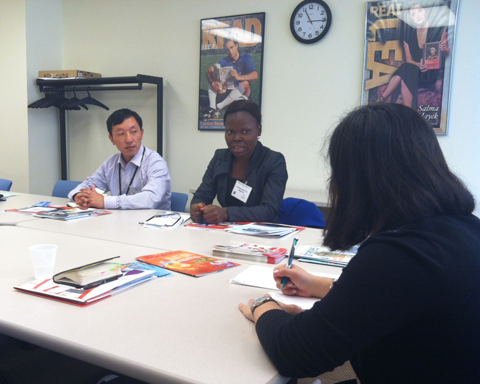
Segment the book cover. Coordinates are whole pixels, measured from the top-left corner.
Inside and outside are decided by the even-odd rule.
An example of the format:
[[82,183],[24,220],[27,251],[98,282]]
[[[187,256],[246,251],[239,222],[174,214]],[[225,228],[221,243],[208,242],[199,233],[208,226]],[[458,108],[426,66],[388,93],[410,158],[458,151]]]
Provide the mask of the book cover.
[[440,47],[440,42],[433,42],[431,43],[425,43],[423,50],[423,56],[424,66],[425,64],[428,70],[440,69],[440,58],[441,54]]
[[285,258],[288,252],[286,248],[281,248],[257,244],[232,241],[225,245],[215,245],[213,248],[213,254],[217,256],[228,258],[235,258],[248,260],[272,264],[277,264]]
[[79,306],[85,306],[114,295],[154,278],[154,271],[133,270],[129,270],[116,280],[88,289],[83,289],[56,283],[52,279],[36,280],[14,287],[18,291]]
[[199,277],[241,265],[224,260],[215,258],[192,253],[186,251],[176,250],[178,251],[173,251],[149,255],[137,257],[136,259],[146,263],[156,265],[169,270],[182,273],[193,276]]
[[222,67],[218,63],[214,65],[214,71],[213,76],[215,80],[220,84],[222,91],[219,93],[224,93],[228,90],[233,90],[235,85],[233,76],[231,74],[232,69],[233,71],[233,66],[228,66]]

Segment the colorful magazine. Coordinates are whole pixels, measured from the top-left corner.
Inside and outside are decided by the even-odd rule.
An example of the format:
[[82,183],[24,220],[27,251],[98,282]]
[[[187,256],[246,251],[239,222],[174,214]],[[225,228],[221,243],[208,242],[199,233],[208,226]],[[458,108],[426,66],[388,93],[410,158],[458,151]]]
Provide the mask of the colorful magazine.
[[214,258],[179,250],[137,257],[136,259],[152,265],[156,265],[169,270],[182,273],[193,276],[199,277],[224,270],[241,265],[221,259]]
[[154,276],[159,277],[173,276],[173,274],[165,269],[154,265],[145,263],[140,261],[135,261],[137,262],[131,262],[122,264],[122,268],[129,270],[134,269],[138,269],[145,270],[154,271]]
[[73,208],[65,206],[52,204],[49,202],[40,202],[32,206],[22,208],[8,209],[4,212],[11,212],[29,214],[41,218],[47,218],[59,220],[69,220],[92,216],[96,216],[108,214],[112,212],[102,209],[89,208],[85,210],[78,208]]
[[350,250],[346,251],[331,251],[328,247],[320,246],[310,246],[306,245],[296,247],[295,252],[295,257],[299,258],[299,261],[316,263],[321,264],[341,267],[345,267],[351,259],[355,256],[357,248],[355,247]]
[[94,209],[90,208],[86,210],[81,210],[77,208],[63,208],[63,207],[55,210],[46,212],[38,213],[33,216],[41,218],[46,218],[58,220],[64,220],[64,221],[76,219],[93,216],[97,216],[109,214],[112,212],[107,210],[101,209]]

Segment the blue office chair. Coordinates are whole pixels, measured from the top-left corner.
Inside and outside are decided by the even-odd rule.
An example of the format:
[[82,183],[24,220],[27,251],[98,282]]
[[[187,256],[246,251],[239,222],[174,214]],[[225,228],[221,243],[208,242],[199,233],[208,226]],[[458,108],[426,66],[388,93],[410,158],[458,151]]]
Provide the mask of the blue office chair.
[[12,185],[12,181],[7,179],[0,179],[0,190],[5,191],[10,191]]
[[306,200],[295,198],[285,198],[282,203],[278,213],[280,222],[282,224],[311,227],[316,228],[324,228],[325,224],[324,215],[315,204]]
[[53,197],[61,197],[66,198],[68,197],[68,193],[75,188],[81,183],[80,181],[60,180],[55,183],[52,194]]
[[188,195],[184,193],[172,192],[171,193],[171,210],[174,211],[181,212],[185,212],[186,204],[188,199]]

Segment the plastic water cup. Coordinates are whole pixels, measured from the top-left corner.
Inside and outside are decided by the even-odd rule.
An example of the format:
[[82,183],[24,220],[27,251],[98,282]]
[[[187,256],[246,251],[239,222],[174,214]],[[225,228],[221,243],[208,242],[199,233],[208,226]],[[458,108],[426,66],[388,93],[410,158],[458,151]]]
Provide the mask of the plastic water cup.
[[51,244],[40,244],[29,247],[33,265],[35,280],[52,278],[54,271],[55,259],[58,246]]

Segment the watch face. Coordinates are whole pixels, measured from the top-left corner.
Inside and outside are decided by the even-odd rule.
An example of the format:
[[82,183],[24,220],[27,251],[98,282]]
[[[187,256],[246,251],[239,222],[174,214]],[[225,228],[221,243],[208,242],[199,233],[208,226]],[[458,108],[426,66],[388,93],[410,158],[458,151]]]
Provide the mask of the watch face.
[[321,0],[306,0],[299,4],[295,9],[291,16],[290,25],[291,31],[294,37],[299,41],[303,43],[310,44],[321,40],[326,34],[330,28],[332,17],[331,12],[327,4]]

